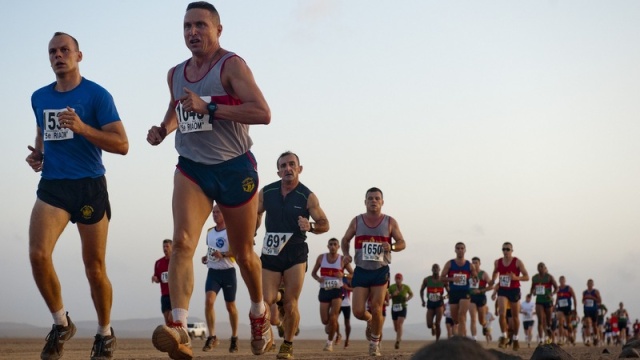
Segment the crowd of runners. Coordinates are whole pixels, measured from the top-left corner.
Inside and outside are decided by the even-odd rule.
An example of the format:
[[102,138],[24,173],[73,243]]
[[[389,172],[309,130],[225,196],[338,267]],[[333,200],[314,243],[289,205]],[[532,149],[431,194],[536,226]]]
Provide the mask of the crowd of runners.
[[[201,350],[210,351],[221,343],[216,334],[214,304],[222,289],[232,333],[228,349],[231,353],[238,351],[238,315],[236,304],[237,266],[250,298],[251,351],[258,356],[274,349],[273,326],[282,339],[276,358],[292,359],[301,317],[298,304],[309,261],[306,237],[326,233],[331,227],[316,195],[298,180],[303,168],[296,153],[284,152],[275,160],[280,179],[259,189],[258,172],[248,125],[268,125],[271,120],[270,109],[246,62],[233,52],[221,48],[219,41],[223,29],[214,5],[201,1],[188,4],[184,17],[183,36],[191,57],[167,71],[167,81],[170,95],[163,120],[149,129],[146,141],[153,146],[161,145],[168,135],[175,132],[175,147],[179,155],[175,171],[172,204],[174,230],[172,238],[163,241],[164,257],[156,262],[152,281],[161,285],[161,309],[165,323],[152,331],[153,346],[173,359],[192,359],[194,349],[186,326],[194,284],[193,260],[204,224],[211,215],[216,225],[207,231],[207,253],[200,259],[207,267],[205,314],[209,336]],[[77,330],[64,305],[60,282],[53,265],[52,254],[58,239],[70,221],[76,225],[82,241],[82,255],[98,322],[90,356],[92,360],[112,359],[118,341],[111,325],[112,289],[104,263],[111,210],[101,151],[125,155],[130,150],[127,136],[110,92],[80,75],[79,63],[84,59],[77,40],[68,34],[56,31],[49,43],[47,54],[57,81],[38,89],[32,97],[37,133],[25,162],[36,172],[42,172],[31,217],[29,233],[29,255],[34,279],[54,322],[41,354],[42,360],[56,360],[63,356],[64,344],[74,336]],[[455,243],[455,258],[432,266],[432,273],[421,284],[420,296],[427,315],[427,326],[439,340],[443,315],[448,335],[477,337],[478,328],[491,341],[488,296],[495,300],[500,327],[499,346],[519,349],[520,312],[528,344],[531,340],[535,313],[539,342],[575,342],[578,324],[582,323],[584,343],[597,345],[605,341],[624,343],[629,336],[629,316],[622,303],[608,317],[599,292],[591,279],[579,299],[562,276],[558,284],[543,263],[538,264],[538,272],[531,279],[522,261],[513,255],[513,244],[502,244],[503,256],[493,262],[492,273],[483,271],[478,256],[466,261],[466,244]],[[403,327],[414,294],[401,273],[390,273],[392,254],[407,247],[396,219],[381,212],[384,201],[382,190],[373,186],[364,192],[365,213],[354,216],[341,239],[332,238],[327,241],[328,252],[318,255],[310,274],[318,285],[319,314],[327,335],[324,351],[332,352],[339,343],[348,348],[351,333],[350,314],[365,323],[370,356],[380,356],[384,322],[389,305],[395,333],[395,349],[401,346]],[[257,231],[264,223],[265,232],[259,256],[254,252]],[[521,304],[521,284],[531,280],[531,288],[525,290],[527,301]],[[343,338],[338,319],[344,313]],[[470,336],[466,324],[467,312],[470,316]],[[577,315],[581,303],[582,321]],[[632,329],[637,333],[637,319]]]

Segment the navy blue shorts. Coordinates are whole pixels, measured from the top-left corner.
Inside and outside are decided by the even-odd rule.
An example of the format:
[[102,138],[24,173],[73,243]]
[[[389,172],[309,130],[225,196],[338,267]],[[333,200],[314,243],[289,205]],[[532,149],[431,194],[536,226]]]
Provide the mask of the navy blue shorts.
[[427,309],[431,309],[434,310],[444,306],[444,302],[445,301],[441,300],[435,302],[430,300],[427,300],[427,304],[426,305]]
[[219,164],[211,165],[201,164],[180,156],[177,167],[180,172],[186,177],[198,185],[209,198],[216,201],[219,205],[227,207],[238,207],[250,201],[258,189],[258,182],[257,163],[253,154],[249,150],[247,153]]
[[[270,271],[282,273],[288,269],[298,264],[305,263],[306,265],[308,258],[308,246],[306,242],[300,243],[287,243],[282,249],[278,255],[268,255],[262,254],[260,258],[262,263],[262,268]],[[305,271],[306,273],[307,267],[306,266]]]
[[477,308],[480,308],[486,305],[487,303],[487,298],[485,294],[481,294],[483,295],[471,295],[471,303],[475,304]]
[[362,287],[367,288],[375,286],[386,286],[389,280],[389,267],[388,265],[376,270],[367,270],[357,266],[355,268],[352,280],[352,287]]
[[341,288],[326,290],[321,288],[319,291],[318,298],[319,302],[324,303],[328,303],[332,302],[332,300],[340,298],[341,300],[342,296],[342,290]]
[[521,293],[520,288],[499,288],[497,294],[499,296],[505,297],[509,300],[508,301],[512,303],[519,302],[521,298]]
[[68,179],[50,180],[42,178],[39,183],[37,191],[37,197],[42,201],[55,207],[63,209],[70,214],[70,221],[73,223],[79,223],[89,225],[97,223],[104,217],[105,212],[109,220],[111,217],[111,211],[107,188],[106,178],[102,176],[97,178]]
[[208,271],[205,287],[205,292],[214,291],[217,295],[222,288],[225,302],[234,302],[236,298],[237,284],[236,269],[234,268],[219,270],[209,268]]
[[350,320],[351,312],[351,306],[342,306],[340,311],[343,313],[345,320]]
[[170,295],[162,295],[161,298],[161,309],[162,313],[164,313],[168,311],[171,311],[172,309],[170,298]]
[[457,305],[462,300],[466,300],[470,299],[470,295],[468,290],[451,290],[449,293],[449,304],[452,305]]
[[392,318],[392,320],[396,320],[400,317],[406,318],[407,314],[407,307],[403,306],[401,311],[393,311],[393,308],[391,312]]

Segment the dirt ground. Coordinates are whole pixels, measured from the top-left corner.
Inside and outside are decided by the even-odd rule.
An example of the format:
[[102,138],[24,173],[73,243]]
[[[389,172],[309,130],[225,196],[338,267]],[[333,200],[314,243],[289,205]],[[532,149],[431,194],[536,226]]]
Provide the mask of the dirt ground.
[[[323,352],[324,340],[295,340],[294,345],[294,358],[299,359],[371,359],[368,355],[368,343],[362,340],[352,341],[347,349],[343,349],[343,344],[334,347],[334,352]],[[4,339],[0,340],[0,359],[39,359],[39,355],[44,343],[44,339]],[[141,359],[168,359],[167,355],[156,350],[153,346],[150,339],[125,339],[119,339],[114,359]],[[229,341],[221,339],[220,345],[211,352],[201,352],[204,341],[197,339],[193,341],[194,359],[224,358],[239,359],[256,359],[257,357],[251,354],[248,340],[239,342],[240,349],[238,353],[232,354],[228,352]],[[603,354],[604,347],[586,347],[580,344],[576,346],[562,347],[576,359],[599,360],[616,358],[621,351],[620,347],[606,347],[611,354]],[[424,346],[429,342],[417,341],[403,341],[399,350],[395,350],[393,341],[383,341],[382,350],[383,359],[387,360],[396,359],[408,359],[420,348]],[[84,360],[89,359],[93,339],[85,338],[74,338],[65,345],[63,360]],[[519,356],[523,359],[530,359],[535,347],[528,348],[525,346],[516,353],[508,349],[503,352]],[[276,352],[269,352],[259,358],[275,359]]]

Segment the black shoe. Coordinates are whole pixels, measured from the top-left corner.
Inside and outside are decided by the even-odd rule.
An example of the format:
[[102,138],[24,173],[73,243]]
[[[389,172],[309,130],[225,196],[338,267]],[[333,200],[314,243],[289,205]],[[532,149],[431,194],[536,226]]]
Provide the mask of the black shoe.
[[66,327],[61,325],[53,325],[51,330],[46,338],[46,343],[41,353],[41,360],[58,360],[63,354],[63,349],[64,343],[75,335],[77,329],[74,323],[72,322],[67,313],[66,315],[68,324]]
[[210,351],[218,345],[219,343],[217,336],[209,336],[206,341],[204,346],[202,350],[206,352],[206,351]]
[[113,328],[111,328],[111,335],[104,336],[97,334],[95,335],[95,339],[91,353],[91,360],[105,360],[112,359],[117,343]]
[[231,341],[230,345],[229,350],[230,353],[234,353],[238,352],[238,347],[237,343],[238,341],[238,337],[231,337]]

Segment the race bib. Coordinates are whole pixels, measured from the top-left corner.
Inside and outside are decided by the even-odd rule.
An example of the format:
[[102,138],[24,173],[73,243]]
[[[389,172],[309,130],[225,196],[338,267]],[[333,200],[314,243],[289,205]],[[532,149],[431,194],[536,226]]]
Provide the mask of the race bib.
[[44,120],[43,122],[44,126],[43,141],[51,141],[66,140],[73,139],[74,135],[73,131],[67,128],[61,128],[59,121],[58,116],[60,112],[67,111],[65,107],[65,109],[55,110],[44,110]]
[[564,299],[564,298],[562,299],[558,299],[558,306],[561,307],[567,307],[569,306],[568,301],[568,299]]
[[328,280],[324,280],[324,286],[323,286],[325,290],[329,290],[334,289],[341,287],[338,279],[326,279]]
[[479,289],[479,280],[477,278],[473,278],[473,277],[469,279],[469,285],[470,289]]
[[392,311],[395,312],[399,312],[403,310],[403,305],[400,303],[396,303],[398,304],[393,304],[392,307]]
[[380,262],[384,261],[382,243],[376,242],[362,242],[362,259],[366,261],[376,261]]
[[500,275],[499,278],[499,286],[502,287],[510,287],[511,283],[511,275]]
[[467,283],[467,274],[457,273],[453,275],[454,281],[454,285],[463,286],[465,286]]
[[207,258],[209,262],[217,262],[221,260],[215,257],[215,253],[219,251],[218,250],[214,248],[210,247],[208,247],[208,254]]
[[269,232],[265,234],[263,242],[262,254],[273,256],[277,256],[293,234],[294,233],[275,233]]
[[585,307],[589,307],[590,308],[595,306],[595,301],[592,299],[586,299],[585,302]]
[[[211,131],[213,127],[213,123],[208,114],[200,114],[193,111],[185,111],[182,106],[182,102],[178,102],[175,109],[177,115],[178,123],[178,127],[181,133],[187,133],[203,131]],[[208,103],[211,101],[211,97],[201,97],[204,101]]]
[[535,294],[538,295],[545,295],[546,291],[546,289],[544,285],[536,285],[535,288]]
[[163,283],[168,283],[168,271],[166,272],[161,273],[160,281]]
[[428,300],[432,302],[437,302],[441,300],[441,294],[439,293],[429,293],[428,296]]

